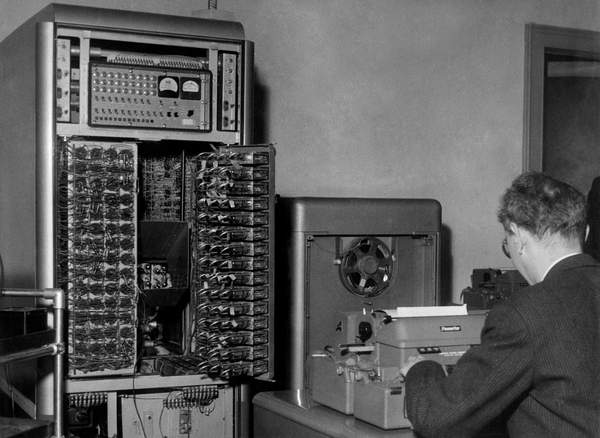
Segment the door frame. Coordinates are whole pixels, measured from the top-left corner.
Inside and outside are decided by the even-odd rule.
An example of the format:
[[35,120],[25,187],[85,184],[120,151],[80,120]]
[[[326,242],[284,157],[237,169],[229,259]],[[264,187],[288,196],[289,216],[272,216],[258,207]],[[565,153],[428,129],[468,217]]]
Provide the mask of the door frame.
[[538,171],[543,171],[543,137],[544,103],[545,55],[547,49],[566,51],[575,55],[580,54],[600,58],[600,32],[585,30],[528,23],[525,28],[525,65],[524,108],[523,155],[523,171],[533,170]]

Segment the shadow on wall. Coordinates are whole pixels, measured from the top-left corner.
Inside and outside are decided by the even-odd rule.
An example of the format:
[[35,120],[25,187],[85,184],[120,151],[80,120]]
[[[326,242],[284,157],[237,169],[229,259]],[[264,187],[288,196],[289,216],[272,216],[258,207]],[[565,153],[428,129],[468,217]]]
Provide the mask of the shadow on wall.
[[[277,141],[275,139],[270,138],[270,130],[268,124],[270,108],[270,91],[267,85],[261,79],[260,72],[254,71],[254,100],[253,104],[254,114],[254,137],[253,142],[257,144],[262,144]],[[453,303],[452,290],[452,272],[453,262],[451,246],[451,230],[446,224],[442,224],[440,235],[440,284],[439,297],[441,306]],[[279,264],[277,269],[285,269]],[[281,263],[282,259],[277,261]]]
[[451,279],[453,259],[451,247],[451,230],[446,224],[442,224],[441,230],[440,245],[440,304],[443,305],[451,304],[453,302],[452,291],[452,277]]
[[270,139],[269,127],[267,121],[269,120],[270,96],[268,87],[262,81],[259,73],[255,71],[254,80],[254,112],[254,138],[253,142],[257,144],[263,144],[272,142],[275,139]]

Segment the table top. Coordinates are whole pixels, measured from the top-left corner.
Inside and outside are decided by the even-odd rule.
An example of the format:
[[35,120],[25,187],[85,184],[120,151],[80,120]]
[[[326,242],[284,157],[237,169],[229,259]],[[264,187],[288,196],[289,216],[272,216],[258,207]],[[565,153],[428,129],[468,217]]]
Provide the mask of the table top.
[[[253,399],[254,408],[262,408],[278,416],[302,425],[319,433],[319,437],[323,435],[334,438],[418,438],[419,434],[408,428],[385,430],[357,419],[351,415],[347,415],[314,402],[306,390],[284,390],[286,391],[259,392]],[[503,421],[498,421],[491,424],[475,436],[478,438],[508,438]]]
[[288,390],[282,391],[260,392],[253,399],[254,406],[265,409],[271,412],[319,432],[327,436],[337,438],[417,438],[416,434],[409,428],[389,430],[382,429],[359,420],[351,415],[347,415],[321,405],[313,401],[305,390]]

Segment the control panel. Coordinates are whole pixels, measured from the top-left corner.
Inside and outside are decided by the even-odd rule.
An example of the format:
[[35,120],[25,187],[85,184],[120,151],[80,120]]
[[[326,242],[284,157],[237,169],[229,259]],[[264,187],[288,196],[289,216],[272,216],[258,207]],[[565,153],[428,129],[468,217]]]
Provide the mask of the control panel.
[[221,53],[219,56],[219,64],[220,68],[219,73],[220,80],[219,85],[219,114],[218,125],[219,129],[229,131],[234,131],[238,129],[238,120],[237,113],[238,103],[237,99],[238,93],[238,81],[237,66],[238,58],[236,53]]
[[77,29],[61,28],[55,44],[56,56],[56,84],[55,99],[56,117],[59,135],[88,135],[116,137],[123,136],[125,130],[137,130],[133,137],[161,141],[165,136],[176,139],[207,141],[225,144],[240,144],[246,139],[244,119],[251,103],[244,100],[251,78],[244,56],[252,49],[238,42],[195,41],[127,35],[124,39],[122,33],[88,32]]
[[211,95],[211,72],[207,71],[144,68],[105,64],[92,64],[90,70],[90,124],[98,126],[104,125],[111,126],[196,130],[206,132],[211,130],[211,113],[210,109]]

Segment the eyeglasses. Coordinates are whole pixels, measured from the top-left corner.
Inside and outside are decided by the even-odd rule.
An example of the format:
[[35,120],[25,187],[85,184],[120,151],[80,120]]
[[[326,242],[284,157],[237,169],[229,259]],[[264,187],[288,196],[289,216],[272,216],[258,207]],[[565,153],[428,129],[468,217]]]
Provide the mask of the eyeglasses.
[[510,253],[508,250],[508,244],[506,236],[502,241],[502,251],[506,257],[510,259],[511,257]]

